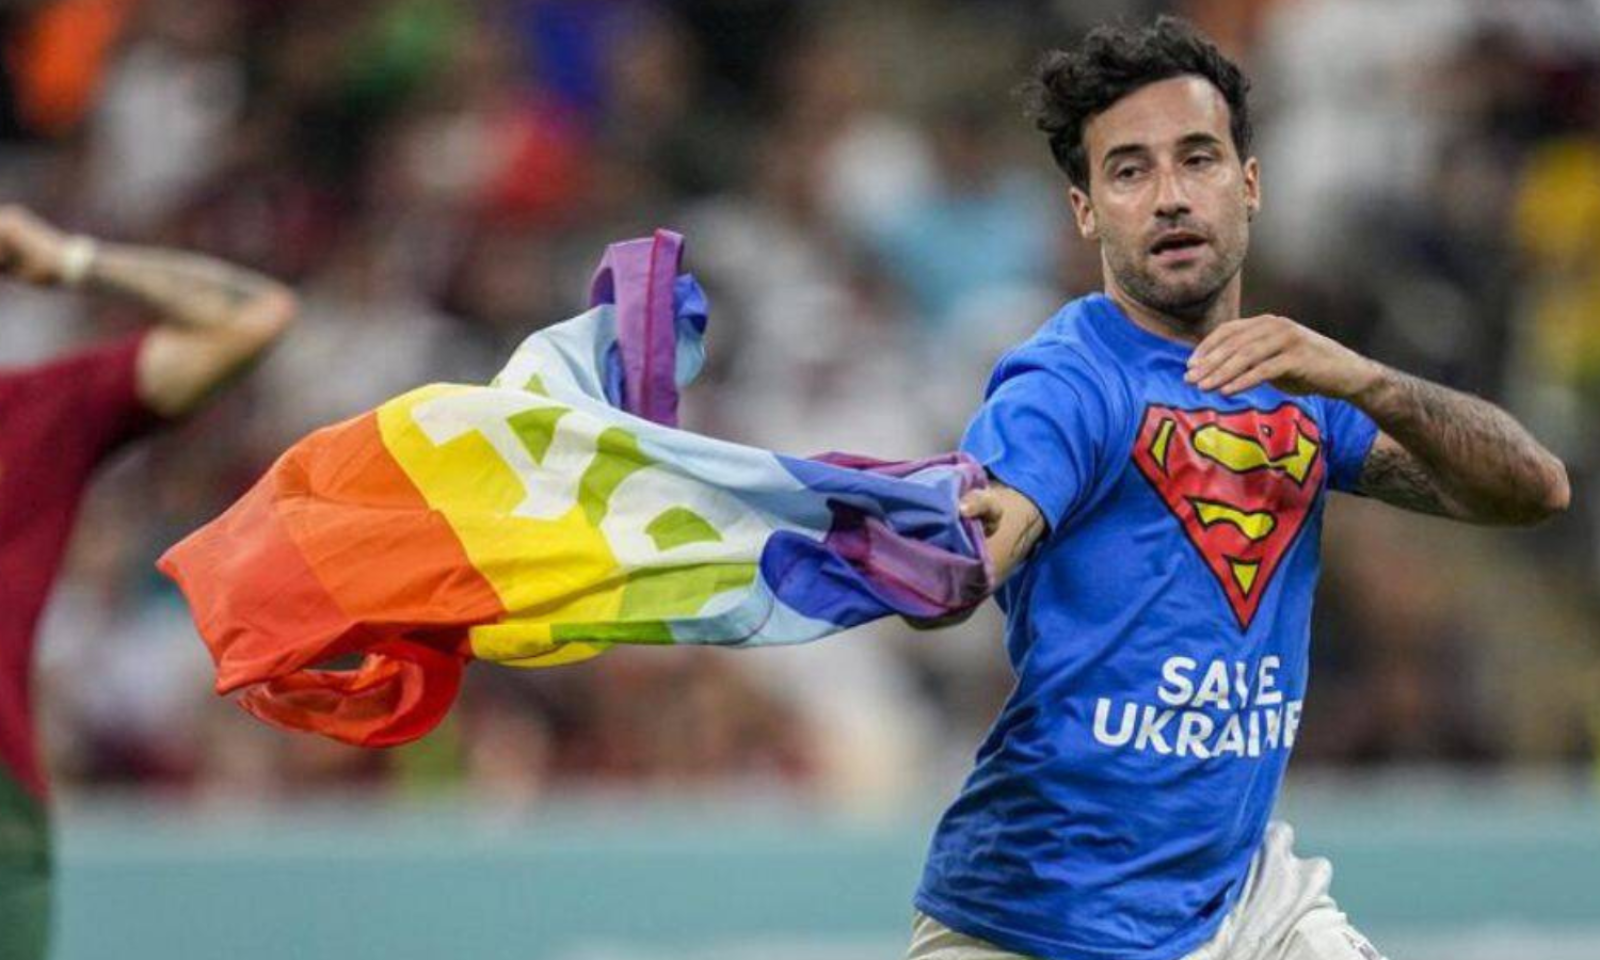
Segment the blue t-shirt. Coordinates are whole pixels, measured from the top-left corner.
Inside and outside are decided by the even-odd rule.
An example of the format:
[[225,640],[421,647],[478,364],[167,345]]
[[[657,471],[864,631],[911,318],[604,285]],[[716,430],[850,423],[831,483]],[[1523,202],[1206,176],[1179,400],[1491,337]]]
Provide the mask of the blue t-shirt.
[[1307,681],[1309,627],[1325,490],[1353,488],[1377,431],[1371,419],[1347,403],[1260,386],[1229,398],[1184,383],[1189,347],[1138,328],[1107,296],[1096,294],[1069,303],[1034,336],[1000,361],[962,445],[999,481],[1025,494],[1040,508],[1051,528],[1035,554],[1011,576],[997,597],[1007,616],[1006,644],[1018,683],[978,753],[975,769],[937,828],[915,904],[951,928],[1018,952],[1051,960],[1175,960],[1209,939],[1236,899],[1265,828],[1295,737]]

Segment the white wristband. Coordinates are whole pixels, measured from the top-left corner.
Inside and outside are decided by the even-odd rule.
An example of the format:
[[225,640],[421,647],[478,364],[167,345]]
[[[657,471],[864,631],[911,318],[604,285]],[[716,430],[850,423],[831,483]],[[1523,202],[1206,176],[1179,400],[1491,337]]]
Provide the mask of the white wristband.
[[81,235],[73,235],[64,242],[59,272],[60,281],[65,287],[74,288],[80,286],[86,278],[97,251],[97,242],[91,238]]

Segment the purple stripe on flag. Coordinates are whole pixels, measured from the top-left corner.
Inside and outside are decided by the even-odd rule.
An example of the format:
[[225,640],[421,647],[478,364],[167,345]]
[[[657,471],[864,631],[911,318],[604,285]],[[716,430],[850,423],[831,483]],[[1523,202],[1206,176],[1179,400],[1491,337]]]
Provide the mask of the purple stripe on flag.
[[898,614],[920,617],[942,616],[971,606],[985,598],[989,580],[983,557],[965,557],[952,554],[933,545],[900,534],[881,520],[847,506],[833,504],[834,524],[823,542],[860,572]]
[[631,413],[667,426],[677,426],[678,391],[675,380],[677,346],[674,310],[674,289],[681,266],[684,244],[682,236],[669,230],[657,230],[652,239],[640,239],[610,245],[591,283],[591,306],[608,303],[617,307],[617,336],[623,371],[623,408]]
[[[987,486],[987,476],[982,466],[968,454],[959,451],[911,461],[884,461],[851,453],[831,452],[810,456],[807,461],[867,472],[877,476],[902,479],[933,467],[950,467],[958,480],[961,494]],[[970,543],[979,545],[979,555],[987,556],[983,546],[986,542],[981,523],[971,518],[961,518],[960,525]]]
[[954,453],[918,461],[890,462],[837,453],[801,460],[780,456],[780,462],[815,494],[825,496],[832,515],[831,529],[821,542],[783,533],[773,535],[762,557],[762,575],[780,601],[804,615],[846,627],[891,614],[932,619],[968,608],[982,600],[990,589],[990,571],[981,524],[957,516],[955,506],[961,494],[987,484],[983,468],[964,453]]

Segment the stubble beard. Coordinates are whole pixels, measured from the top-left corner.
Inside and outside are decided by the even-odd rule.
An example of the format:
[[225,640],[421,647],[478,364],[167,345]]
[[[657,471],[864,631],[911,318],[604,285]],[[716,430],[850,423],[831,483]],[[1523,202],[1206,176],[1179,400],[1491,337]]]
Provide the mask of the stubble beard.
[[1242,268],[1244,257],[1243,244],[1224,250],[1213,247],[1217,255],[1198,271],[1169,279],[1159,276],[1154,268],[1149,266],[1143,250],[1139,249],[1130,257],[1108,251],[1108,262],[1112,275],[1121,289],[1130,297],[1152,310],[1177,319],[1192,321],[1204,319]]

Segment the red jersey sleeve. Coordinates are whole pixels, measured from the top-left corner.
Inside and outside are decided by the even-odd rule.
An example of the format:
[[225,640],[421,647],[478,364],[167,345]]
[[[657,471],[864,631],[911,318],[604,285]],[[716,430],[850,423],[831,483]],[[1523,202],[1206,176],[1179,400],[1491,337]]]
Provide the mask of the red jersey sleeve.
[[27,407],[48,406],[39,418],[53,427],[49,441],[54,445],[72,447],[86,465],[97,463],[126,443],[156,426],[161,419],[139,399],[137,385],[137,364],[147,331],[109,341],[16,373],[14,386],[28,396]]

